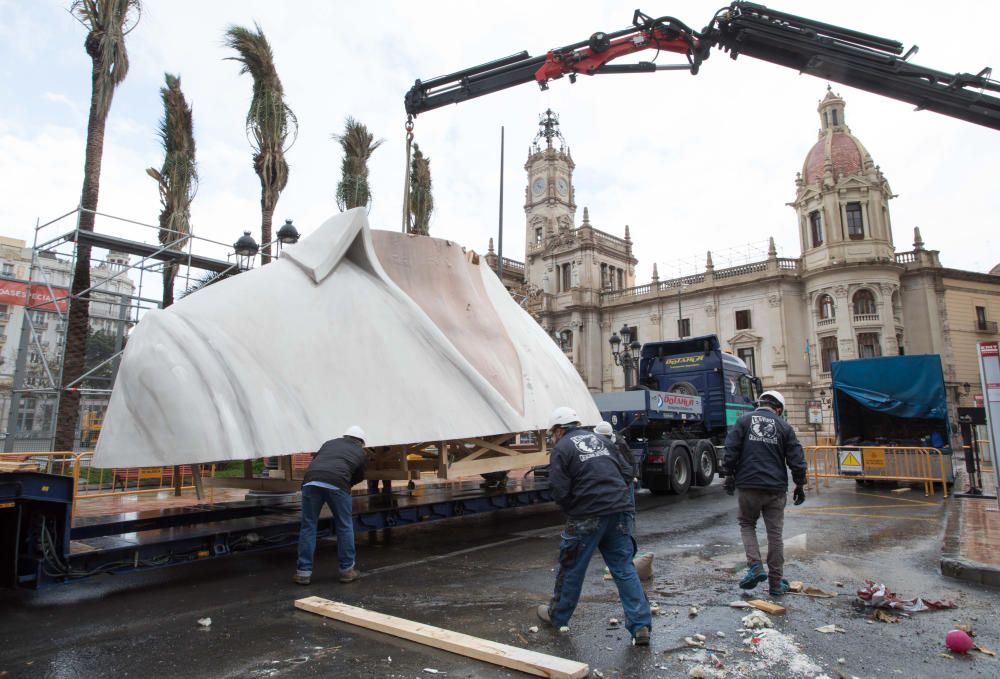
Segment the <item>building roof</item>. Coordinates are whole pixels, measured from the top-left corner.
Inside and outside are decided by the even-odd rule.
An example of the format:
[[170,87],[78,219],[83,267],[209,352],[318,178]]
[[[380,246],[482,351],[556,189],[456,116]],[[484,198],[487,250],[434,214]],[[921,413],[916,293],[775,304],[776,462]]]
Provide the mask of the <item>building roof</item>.
[[815,184],[820,183],[824,175],[824,170],[827,160],[830,159],[835,181],[845,176],[859,174],[864,166],[864,159],[867,153],[857,139],[848,133],[844,132],[833,132],[818,140],[807,154],[803,169],[803,174],[806,184]]

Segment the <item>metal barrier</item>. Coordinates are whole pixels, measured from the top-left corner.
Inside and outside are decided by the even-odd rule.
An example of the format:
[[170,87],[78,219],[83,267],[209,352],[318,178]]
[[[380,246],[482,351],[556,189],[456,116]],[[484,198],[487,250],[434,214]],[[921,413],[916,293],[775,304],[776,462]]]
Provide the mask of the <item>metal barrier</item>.
[[[174,490],[173,467],[107,468],[93,467],[91,463],[94,453],[90,451],[79,453],[65,451],[61,452],[34,452],[0,453],[0,471],[34,471],[72,477],[74,481],[74,510],[78,499],[84,498],[107,497],[161,492]],[[193,466],[184,464],[180,469],[181,490],[191,490],[195,488]],[[216,469],[215,464],[202,467],[201,475],[214,477]]]
[[921,447],[829,446],[808,446],[804,448],[808,467],[808,474],[814,481],[815,489],[819,493],[819,479],[824,479],[828,488],[830,478],[883,481],[903,481],[923,483],[925,496],[934,495],[934,483],[941,483],[944,498],[948,498],[948,482],[954,479],[946,467],[946,461],[951,459],[938,449]]

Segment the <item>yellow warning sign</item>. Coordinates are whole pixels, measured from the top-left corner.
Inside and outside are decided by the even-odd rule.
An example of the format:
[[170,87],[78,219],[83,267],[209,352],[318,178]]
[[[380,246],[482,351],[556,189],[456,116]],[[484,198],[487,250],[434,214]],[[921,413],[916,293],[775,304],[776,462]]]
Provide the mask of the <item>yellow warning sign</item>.
[[864,465],[866,469],[886,469],[885,448],[864,448],[863,459]]
[[838,459],[841,474],[863,474],[864,470],[862,462],[863,457],[860,449],[840,449],[838,452]]

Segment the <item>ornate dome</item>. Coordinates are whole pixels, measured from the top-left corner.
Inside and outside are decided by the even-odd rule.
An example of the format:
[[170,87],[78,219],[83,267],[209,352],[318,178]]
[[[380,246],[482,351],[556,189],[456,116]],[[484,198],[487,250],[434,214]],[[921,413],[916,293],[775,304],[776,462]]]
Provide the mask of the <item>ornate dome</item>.
[[827,94],[818,106],[821,122],[818,140],[807,154],[801,175],[806,185],[821,184],[828,169],[831,174],[833,183],[845,176],[860,174],[872,167],[872,159],[860,141],[851,134],[844,118],[845,100],[828,89]]

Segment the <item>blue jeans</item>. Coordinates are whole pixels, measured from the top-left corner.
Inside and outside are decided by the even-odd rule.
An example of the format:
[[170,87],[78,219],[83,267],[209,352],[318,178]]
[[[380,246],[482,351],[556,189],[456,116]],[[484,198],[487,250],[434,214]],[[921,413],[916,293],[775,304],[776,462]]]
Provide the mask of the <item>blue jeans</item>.
[[615,581],[624,610],[627,628],[633,636],[640,627],[651,627],[651,613],[649,604],[632,561],[634,551],[634,542],[631,534],[634,516],[630,511],[610,515],[580,519],[569,518],[562,534],[559,559],[559,567],[549,611],[551,622],[557,628],[567,625],[577,605],[590,559],[598,548]]
[[330,507],[333,517],[337,545],[339,570],[344,573],[355,566],[355,547],[352,510],[352,501],[350,492],[339,489],[335,490],[316,486],[302,486],[302,515],[300,528],[296,574],[302,576],[311,576],[317,536],[317,527],[320,513],[324,504]]

